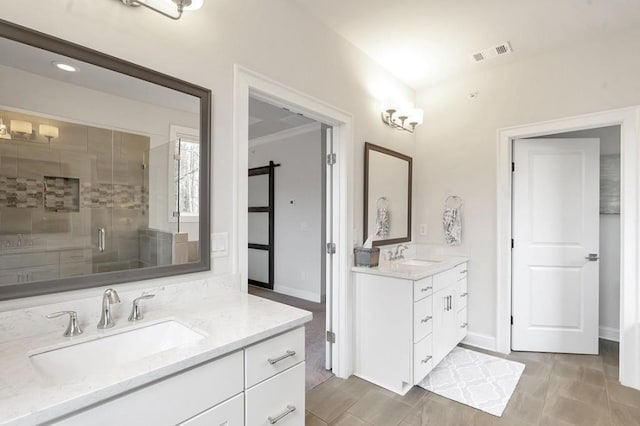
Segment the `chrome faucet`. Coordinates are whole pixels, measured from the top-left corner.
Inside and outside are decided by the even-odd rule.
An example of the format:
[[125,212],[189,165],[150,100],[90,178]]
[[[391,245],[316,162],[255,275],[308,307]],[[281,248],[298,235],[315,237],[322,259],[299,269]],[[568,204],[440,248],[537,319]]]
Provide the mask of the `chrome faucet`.
[[105,329],[113,327],[115,324],[111,317],[111,309],[110,305],[114,303],[119,303],[120,299],[118,294],[115,289],[109,288],[103,294],[101,317],[99,322],[96,327],[99,329]]
[[395,248],[395,252],[392,251],[394,250],[389,250],[388,255],[389,253],[389,260],[393,261],[394,260],[404,259],[404,254],[403,256],[404,251],[408,249],[408,245],[400,244]]

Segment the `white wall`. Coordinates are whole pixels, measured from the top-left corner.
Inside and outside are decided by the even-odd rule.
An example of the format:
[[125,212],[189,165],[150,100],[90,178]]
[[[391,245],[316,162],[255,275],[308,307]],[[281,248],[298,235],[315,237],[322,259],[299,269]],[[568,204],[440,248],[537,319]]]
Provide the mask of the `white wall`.
[[[361,239],[363,154],[364,140],[413,155],[415,136],[392,130],[380,122],[380,101],[387,96],[394,95],[412,101],[414,93],[351,44],[309,16],[295,3],[284,0],[225,0],[207,1],[199,12],[186,13],[180,21],[172,21],[146,9],[125,7],[119,0],[107,1],[66,0],[61,2],[34,0],[11,1],[0,0],[3,19],[74,42],[211,89],[213,94],[212,117],[212,232],[227,232],[232,243],[233,227],[233,77],[233,64],[239,64],[347,112],[354,116],[353,145],[355,164],[353,188],[356,195],[353,201],[355,239]],[[229,246],[230,256],[213,258],[213,274],[233,273],[233,260],[244,247]]]
[[[429,235],[416,237],[419,242],[443,244],[440,221],[444,199],[451,194],[459,194],[463,200],[463,239],[461,249],[469,254],[469,332],[493,338],[496,334],[496,223],[497,129],[558,118],[640,104],[640,58],[628,53],[640,50],[640,31],[633,31],[610,40],[603,40],[526,58],[516,63],[481,67],[474,74],[460,76],[418,93],[417,105],[425,110],[424,124],[417,129],[415,182],[416,186],[415,225],[428,224]],[[479,91],[479,96],[471,101],[468,94]]]
[[[620,247],[621,243],[620,232],[620,214],[600,214],[599,243],[599,303],[600,337],[619,341],[620,309]],[[601,156],[621,153],[620,134],[620,125],[601,128],[543,136],[547,138],[600,138],[600,152]]]
[[275,224],[275,254],[274,291],[320,303],[322,295],[322,209],[323,201],[322,184],[323,172],[322,141],[320,123],[310,128],[308,132],[276,141],[255,146],[249,148],[249,168],[267,165],[271,161],[281,165],[275,169]]

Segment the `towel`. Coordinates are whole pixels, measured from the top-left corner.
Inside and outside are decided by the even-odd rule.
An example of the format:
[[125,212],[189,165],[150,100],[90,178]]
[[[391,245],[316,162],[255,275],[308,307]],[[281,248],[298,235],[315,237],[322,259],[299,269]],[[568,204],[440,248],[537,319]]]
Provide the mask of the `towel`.
[[458,207],[449,207],[444,209],[443,216],[443,224],[445,239],[447,243],[452,246],[460,244],[461,240],[461,226],[460,211]]

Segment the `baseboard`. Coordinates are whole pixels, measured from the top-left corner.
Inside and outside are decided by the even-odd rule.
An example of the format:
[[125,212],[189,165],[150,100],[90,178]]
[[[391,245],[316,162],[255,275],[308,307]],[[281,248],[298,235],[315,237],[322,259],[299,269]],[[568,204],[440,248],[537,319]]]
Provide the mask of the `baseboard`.
[[599,329],[599,336],[601,339],[613,341],[618,342],[620,341],[620,333],[618,328],[600,326]]
[[463,339],[462,343],[474,347],[491,351],[496,351],[496,338],[493,336],[482,334],[480,333],[468,332],[466,337]]
[[279,285],[276,285],[273,291],[279,293],[302,299],[310,301],[316,303],[321,303],[321,295],[317,293],[298,289]]

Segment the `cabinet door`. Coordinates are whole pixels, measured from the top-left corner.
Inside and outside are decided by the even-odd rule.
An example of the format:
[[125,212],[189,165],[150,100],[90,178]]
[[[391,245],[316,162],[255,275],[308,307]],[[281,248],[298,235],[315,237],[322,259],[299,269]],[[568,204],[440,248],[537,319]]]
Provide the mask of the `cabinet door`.
[[246,424],[253,426],[269,426],[273,424],[280,426],[303,426],[305,422],[305,363],[303,362],[251,388],[246,391]]
[[244,426],[244,393],[241,394],[198,415],[180,424],[180,426],[211,426],[215,425],[232,426]]
[[433,298],[433,349],[434,365],[436,365],[452,350],[455,345],[458,334],[456,330],[456,318],[455,303],[452,286],[450,286],[434,294]]

